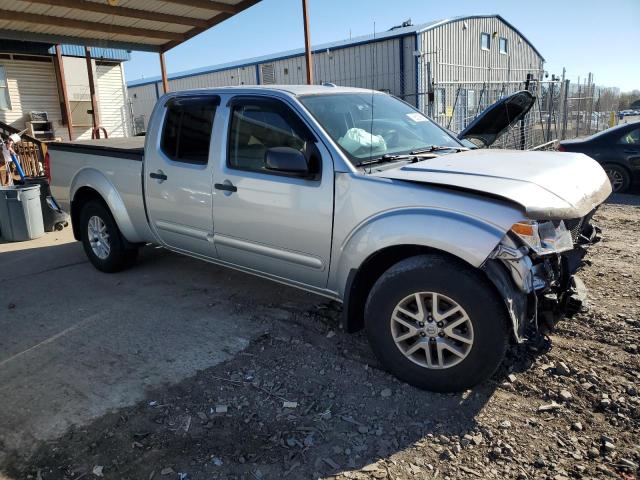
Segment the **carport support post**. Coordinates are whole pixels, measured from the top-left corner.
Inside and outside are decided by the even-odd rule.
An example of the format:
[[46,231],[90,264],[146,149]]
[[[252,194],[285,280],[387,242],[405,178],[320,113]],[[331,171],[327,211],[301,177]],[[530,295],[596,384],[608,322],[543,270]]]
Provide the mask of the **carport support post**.
[[305,45],[306,74],[307,78],[307,84],[312,86],[313,82],[313,64],[311,51],[311,47],[309,25],[308,11],[307,0],[302,0],[303,18],[304,25]]
[[64,68],[60,45],[58,43],[55,47],[55,60],[57,67],[57,72],[59,76],[59,81],[62,97],[63,109],[68,130],[69,140],[73,142],[73,131],[72,118],[69,101]]
[[85,55],[87,67],[91,102],[93,127],[92,138],[94,138],[94,134],[97,132],[99,138],[98,126],[100,126],[100,122],[98,106],[92,63],[91,55],[91,51],[90,47],[85,47]]
[[160,60],[161,76],[162,80],[163,92],[165,94],[169,92],[169,87],[166,69],[165,59],[164,54],[164,52],[160,52],[159,55]]

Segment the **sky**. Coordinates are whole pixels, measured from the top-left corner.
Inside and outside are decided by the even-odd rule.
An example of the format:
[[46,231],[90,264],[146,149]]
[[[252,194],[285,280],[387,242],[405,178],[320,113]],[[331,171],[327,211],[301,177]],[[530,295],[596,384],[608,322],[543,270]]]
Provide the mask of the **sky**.
[[[596,85],[618,87],[624,92],[640,88],[640,63],[639,59],[640,31],[640,0],[536,0],[527,2],[500,0],[473,1],[469,0],[308,0],[309,7],[311,40],[314,45],[373,33],[375,23],[375,31],[383,31],[408,19],[417,24],[460,15],[481,14],[499,14],[521,31],[546,59],[545,70],[551,74],[561,75],[564,66],[568,78],[574,83],[593,72]],[[168,74],[304,47],[301,0],[263,0],[256,5],[166,53]],[[158,55],[153,53],[133,52],[131,61],[125,63],[127,81],[160,75]]]

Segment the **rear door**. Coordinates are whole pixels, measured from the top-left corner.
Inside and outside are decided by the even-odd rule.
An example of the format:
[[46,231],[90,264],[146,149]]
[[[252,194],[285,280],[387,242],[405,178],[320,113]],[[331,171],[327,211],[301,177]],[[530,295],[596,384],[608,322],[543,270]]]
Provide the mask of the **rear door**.
[[[224,108],[227,146],[219,152],[220,157],[214,177],[214,191],[215,245],[220,259],[239,266],[306,285],[322,288],[326,286],[330,259],[333,217],[334,175],[332,158],[324,145],[316,139],[305,122],[293,108],[283,100],[262,96],[233,97]],[[313,179],[280,174],[265,169],[265,152],[272,147],[291,147],[305,153],[308,160],[319,164],[321,172]]]
[[211,139],[213,123],[220,101],[218,96],[191,96],[170,98],[165,105],[160,128],[148,138],[145,153],[145,199],[151,227],[164,245],[186,252],[212,258],[216,256],[213,244],[212,191],[211,181],[213,165],[209,160],[212,147]]

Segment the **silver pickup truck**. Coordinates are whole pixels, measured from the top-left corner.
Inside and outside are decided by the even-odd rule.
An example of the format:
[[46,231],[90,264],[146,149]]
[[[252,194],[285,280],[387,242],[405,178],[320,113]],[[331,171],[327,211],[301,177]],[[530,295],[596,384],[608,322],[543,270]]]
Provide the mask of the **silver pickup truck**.
[[457,138],[410,105],[383,92],[328,86],[236,87],[168,93],[159,100],[150,118],[147,137],[51,144],[46,162],[51,178],[53,195],[70,211],[74,233],[96,269],[114,273],[133,265],[139,247],[151,244],[304,289],[343,303],[343,326],[348,332],[365,328],[372,348],[385,368],[411,385],[437,391],[461,391],[487,379],[499,366],[510,341],[523,342],[539,329],[579,310],[583,295],[574,273],[581,267],[586,247],[598,239],[598,230],[589,222],[595,210],[611,192],[609,180],[598,164],[583,154],[474,149],[473,144],[488,144],[523,116],[534,102],[529,92],[520,92],[491,107]]

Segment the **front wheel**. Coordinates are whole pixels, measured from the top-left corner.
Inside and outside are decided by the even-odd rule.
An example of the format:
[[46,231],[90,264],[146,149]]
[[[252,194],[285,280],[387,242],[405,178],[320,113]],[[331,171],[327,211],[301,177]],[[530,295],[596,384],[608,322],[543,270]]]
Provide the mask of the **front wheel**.
[[103,272],[111,273],[123,270],[133,265],[137,257],[137,248],[128,245],[107,207],[99,201],[89,201],[82,209],[80,216],[80,222],[81,238],[85,252],[94,267]]
[[508,320],[503,302],[482,274],[461,262],[438,255],[421,255],[401,261],[385,272],[377,281],[371,291],[366,305],[365,316],[366,331],[373,350],[385,368],[403,381],[420,388],[441,392],[461,391],[483,382],[493,374],[503,360],[508,342]]

